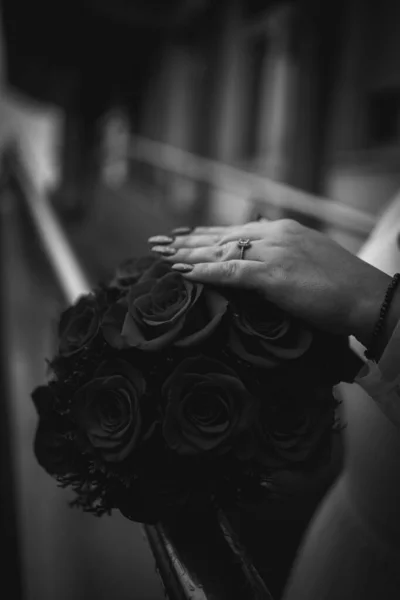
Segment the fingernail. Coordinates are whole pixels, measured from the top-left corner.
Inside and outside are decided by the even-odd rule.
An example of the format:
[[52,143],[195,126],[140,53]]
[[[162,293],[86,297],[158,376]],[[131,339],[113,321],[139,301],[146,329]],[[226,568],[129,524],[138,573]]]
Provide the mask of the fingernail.
[[149,243],[153,244],[169,244],[173,242],[174,240],[174,238],[172,237],[160,235],[161,236],[154,236],[149,238],[148,241]]
[[155,246],[150,250],[153,252],[155,252],[159,254],[167,256],[168,255],[172,255],[176,253],[176,249],[168,247],[160,246]]
[[193,270],[194,266],[194,265],[178,263],[177,263],[173,265],[172,264],[172,269],[181,272],[189,272]]
[[195,228],[191,227],[179,227],[177,228],[172,230],[171,233],[173,235],[177,236],[182,235],[186,235],[190,234],[193,230]]

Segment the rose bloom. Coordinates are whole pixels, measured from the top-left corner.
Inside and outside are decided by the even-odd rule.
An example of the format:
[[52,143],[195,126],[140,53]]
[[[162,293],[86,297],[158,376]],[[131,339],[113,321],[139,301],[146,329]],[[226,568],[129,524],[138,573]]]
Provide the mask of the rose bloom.
[[163,427],[163,435],[169,447],[182,455],[194,455],[212,451],[221,454],[234,448],[241,458],[250,458],[252,451],[251,428],[255,419],[255,401],[234,371],[221,362],[202,356],[184,359],[163,385],[163,395],[167,402]]
[[180,274],[172,272],[169,265],[159,261],[146,271],[138,283],[130,287],[128,294],[109,309],[104,317],[102,325],[103,335],[109,344],[118,349],[132,347],[147,351],[159,351],[168,346],[187,347],[198,344],[208,338],[218,326],[227,309],[227,300],[215,291],[207,289],[202,285],[185,280]]
[[331,433],[334,422],[334,411],[331,400],[332,394],[331,389],[325,388],[302,387],[300,391],[294,387],[287,386],[278,393],[282,394],[277,401],[278,410],[272,414],[262,410],[258,424],[258,431],[261,451],[259,457],[261,463],[268,467],[275,468],[282,468],[307,461],[317,448],[325,436]]
[[260,368],[274,368],[282,365],[287,361],[299,358],[307,352],[313,342],[313,334],[298,321],[293,319],[277,307],[254,294],[249,293],[234,297],[231,307],[231,319],[229,335],[229,350],[243,360]]
[[137,258],[135,257],[127,259],[120,263],[116,270],[114,278],[110,285],[113,287],[117,287],[121,289],[125,289],[138,282],[145,272],[156,263],[162,261],[154,256],[145,256]]
[[87,295],[80,298],[77,303],[69,308],[62,314],[58,328],[59,342],[59,352],[61,356],[68,357],[82,350],[95,337],[99,330],[100,320],[97,304],[93,295]]
[[60,417],[57,419],[46,418],[40,419],[36,432],[34,442],[34,451],[38,462],[50,475],[62,475],[66,474],[71,470],[73,455],[71,443],[63,432],[57,428]]
[[141,403],[145,392],[145,381],[140,373],[124,360],[116,359],[102,363],[91,381],[78,390],[73,399],[72,412],[86,449],[106,462],[118,462],[127,458],[145,437],[142,431]]

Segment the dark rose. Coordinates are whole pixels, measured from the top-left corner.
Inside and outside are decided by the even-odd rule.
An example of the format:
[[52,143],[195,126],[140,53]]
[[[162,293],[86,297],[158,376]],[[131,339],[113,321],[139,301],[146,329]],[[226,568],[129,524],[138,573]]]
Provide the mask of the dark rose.
[[49,386],[38,386],[31,395],[35,407],[40,418],[36,432],[34,442],[34,452],[39,463],[46,471],[52,475],[57,475],[66,474],[69,470],[71,455],[71,443],[67,428],[68,421],[55,412],[56,398]]
[[[273,468],[283,468],[290,465],[303,463],[309,459],[319,446],[325,436],[330,436],[334,422],[334,412],[332,394],[331,390],[327,388],[313,388],[309,387],[299,391],[293,389],[285,394],[291,394],[292,398],[281,398],[279,409],[272,414],[266,411],[261,413],[259,423],[259,429],[261,444],[260,460],[265,466]],[[297,403],[293,401],[297,395]]]
[[99,330],[100,323],[99,312],[94,295],[89,294],[80,298],[77,303],[69,308],[62,314],[58,328],[59,342],[59,354],[66,357],[81,351],[95,337]]
[[107,462],[118,462],[124,460],[137,446],[144,439],[142,428],[141,402],[145,392],[145,382],[141,374],[128,363],[119,359],[102,363],[91,381],[82,387],[74,396],[72,412],[87,450]]
[[193,455],[213,451],[219,454],[224,453],[234,448],[242,458],[251,455],[252,448],[250,431],[255,415],[255,401],[235,372],[221,362],[201,356],[194,358],[186,358],[167,380],[163,387],[163,395],[167,401],[163,431],[164,437],[169,447],[182,455]]
[[48,385],[42,385],[35,388],[31,395],[32,400],[37,411],[38,415],[43,416],[50,414],[54,411],[54,407],[56,402],[56,399],[52,391]]
[[123,289],[128,288],[132,285],[138,282],[145,272],[157,262],[161,262],[159,258],[155,256],[144,256],[139,258],[135,257],[124,260],[117,268],[111,286]]
[[286,361],[299,358],[310,348],[314,335],[299,322],[293,319],[277,307],[253,294],[245,294],[238,303],[235,299],[232,305],[232,316],[229,337],[229,346],[231,351],[243,360],[262,368],[273,368],[281,365]]
[[34,451],[38,462],[50,475],[64,475],[70,472],[75,451],[70,438],[67,432],[63,431],[63,424],[60,416],[52,418],[45,418],[40,420],[36,432],[34,443]]
[[227,300],[215,291],[206,289],[200,284],[185,280],[180,274],[171,271],[168,264],[161,262],[153,265],[144,275],[139,282],[131,287],[127,295],[111,307],[104,317],[102,325],[103,335],[109,344],[117,349],[132,347],[147,351],[158,351],[170,345],[181,347],[188,347],[198,344],[206,339],[215,331],[227,309]]

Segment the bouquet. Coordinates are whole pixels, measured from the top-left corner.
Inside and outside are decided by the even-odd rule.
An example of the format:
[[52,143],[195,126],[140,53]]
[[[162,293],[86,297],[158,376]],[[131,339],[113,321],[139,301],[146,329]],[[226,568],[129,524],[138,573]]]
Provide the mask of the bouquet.
[[273,492],[274,475],[281,470],[311,470],[328,459],[332,434],[336,424],[336,402],[331,388],[341,380],[343,365],[349,352],[347,338],[314,331],[253,292],[229,292],[188,281],[159,258],[143,257],[124,261],[109,282],[99,284],[90,294],[81,297],[61,314],[57,331],[57,354],[48,362],[48,382],[35,389],[31,395],[39,416],[34,445],[36,457],[42,467],[64,487],[70,487],[75,492],[72,504],[100,516],[116,508],[129,518],[144,523],[154,523],[186,511],[233,506]]

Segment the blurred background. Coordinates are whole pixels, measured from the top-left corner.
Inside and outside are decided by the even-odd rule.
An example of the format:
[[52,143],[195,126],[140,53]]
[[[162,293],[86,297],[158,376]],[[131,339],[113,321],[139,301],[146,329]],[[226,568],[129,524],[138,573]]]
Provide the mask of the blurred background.
[[[25,600],[115,599],[156,600],[164,596],[152,553],[141,528],[117,515],[100,521],[67,509],[68,496],[36,465],[31,447],[37,419],[29,397],[31,389],[45,380],[45,360],[52,352],[54,320],[70,298],[61,284],[66,247],[73,254],[88,284],[106,276],[120,259],[146,252],[148,237],[180,225],[243,223],[259,215],[272,219],[289,216],[329,234],[350,251],[358,252],[379,216],[400,187],[400,5],[386,0],[368,3],[358,0],[323,3],[317,0],[72,0],[65,2],[5,0],[1,1],[0,62],[0,180],[3,389],[2,398],[2,514],[5,545],[10,564],[5,571]],[[78,276],[68,289],[83,285]]]

